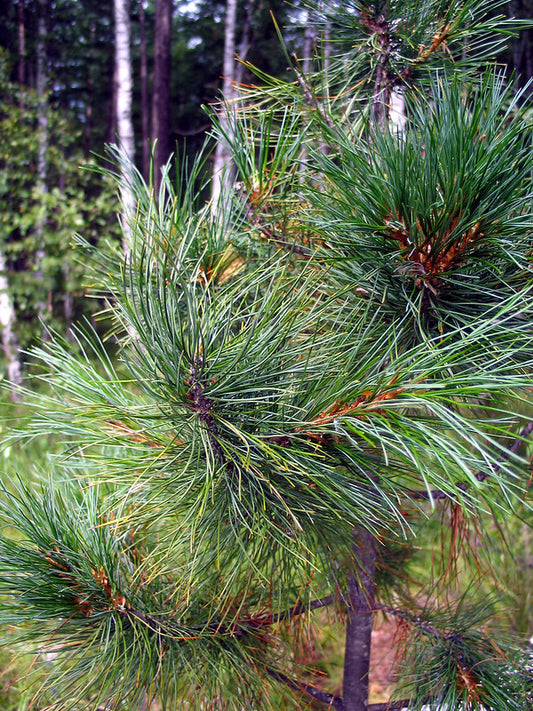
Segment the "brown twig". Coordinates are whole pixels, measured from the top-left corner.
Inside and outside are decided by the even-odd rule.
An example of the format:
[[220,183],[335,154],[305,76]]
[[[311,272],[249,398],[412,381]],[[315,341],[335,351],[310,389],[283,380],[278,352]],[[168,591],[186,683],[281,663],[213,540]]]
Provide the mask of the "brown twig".
[[311,91],[305,79],[298,66],[295,63],[294,69],[298,83],[303,91],[305,99],[312,108],[315,109],[322,119],[330,129],[335,129],[335,124],[331,117],[326,113]]
[[272,614],[254,617],[245,622],[254,626],[264,626],[276,624],[283,621],[288,620],[311,611],[329,606],[334,604],[335,600],[334,596],[330,595],[323,598],[313,600],[307,604],[303,603],[298,603],[288,610],[276,614]]
[[294,681],[282,673],[272,670],[267,670],[270,677],[284,684],[293,690],[306,694],[316,700],[327,705],[328,707],[342,711],[344,707],[343,702],[341,697],[337,695],[333,695],[322,689],[300,681]]

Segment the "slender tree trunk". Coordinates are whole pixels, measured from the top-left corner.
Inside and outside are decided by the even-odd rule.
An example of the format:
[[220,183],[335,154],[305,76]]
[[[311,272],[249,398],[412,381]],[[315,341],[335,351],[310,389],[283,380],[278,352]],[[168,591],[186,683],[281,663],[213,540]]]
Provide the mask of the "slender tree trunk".
[[[73,340],[72,325],[74,313],[74,302],[71,287],[71,269],[69,259],[65,258],[63,265],[63,278],[64,282],[63,305],[63,315],[66,326],[66,332],[69,339]],[[58,182],[58,188],[62,196],[65,192],[65,176],[64,172],[60,172]]]
[[[220,120],[223,128],[227,128],[227,121],[225,117],[225,110],[234,97],[235,93],[234,85],[236,68],[235,57],[235,51],[236,45],[235,41],[237,9],[237,0],[227,0],[226,10],[223,70],[223,86],[222,90],[224,103],[222,107]],[[222,139],[217,145],[214,156],[212,190],[213,206],[217,206],[222,195],[230,188],[232,181],[230,159],[230,153],[225,143]]]
[[141,161],[142,161],[141,168],[143,176],[148,180],[150,167],[149,123],[150,118],[149,113],[148,86],[147,59],[146,34],[146,27],[144,5],[144,0],[139,0],[140,47],[140,77],[141,99],[141,148],[142,152]]
[[25,57],[25,23],[24,0],[18,0],[17,6],[18,40],[18,82],[20,89],[24,86],[26,74]]
[[[329,73],[331,62],[331,22],[327,21],[324,28],[323,43],[323,69],[322,73],[323,79],[321,90],[326,102],[326,110],[329,111],[329,104],[330,100],[329,91],[330,86]],[[320,145],[320,149],[322,153],[327,153],[329,149],[326,142],[322,142]]]
[[[355,532],[355,555],[356,571],[350,576],[349,591],[349,606],[346,635],[343,687],[343,711],[367,711],[369,704],[368,694],[372,628],[375,596],[375,579],[377,544],[375,537],[365,529]],[[371,107],[375,130],[385,130],[387,122],[391,121],[399,136],[405,128],[403,92],[393,89],[389,68],[390,41],[388,20],[384,14],[377,21],[366,19],[370,29],[376,34],[379,50],[377,67]]]
[[116,57],[115,55],[109,74],[109,82],[110,88],[107,109],[106,144],[112,144],[117,141],[117,91],[118,79]]
[[[122,150],[125,163],[121,167],[124,173],[126,168],[125,164],[134,161],[134,137],[132,119],[132,77],[130,47],[131,35],[130,4],[128,0],[114,0],[115,24],[115,56],[116,78],[116,108],[118,135],[119,144]],[[131,222],[135,208],[135,201],[127,177],[123,175],[124,179],[121,182],[121,194],[123,210],[122,218],[123,240],[124,249],[127,253],[131,246]]]
[[161,169],[168,159],[170,154],[170,84],[171,48],[172,0],[156,0],[155,9],[154,65],[154,73],[152,107],[152,140],[157,142],[154,149],[154,183],[157,191],[161,178]]
[[85,115],[84,140],[84,151],[86,158],[89,156],[91,145],[91,139],[93,112],[94,75],[94,61],[96,33],[96,20],[94,16],[91,21],[90,30],[90,46],[89,50],[90,54],[89,70],[88,72],[87,97]]
[[[48,0],[40,0],[39,4],[36,87],[38,100],[38,145],[37,168],[37,198],[41,206],[39,219],[35,227],[35,232],[37,247],[35,255],[36,280],[39,288],[39,296],[37,302],[37,311],[41,323],[45,323],[49,312],[44,285],[44,265],[46,251],[45,242],[45,235],[47,219],[46,201],[47,160],[49,134],[47,107],[47,62],[46,39],[46,25],[48,10]],[[45,332],[42,337],[47,337]]]
[[[18,353],[19,352],[18,341],[15,330],[16,318],[15,310],[9,290],[6,259],[3,250],[0,250],[0,323],[2,348],[7,365],[7,376],[9,381],[15,385],[21,385],[22,379],[21,368]],[[13,390],[12,393],[12,400],[18,400],[19,398]]]
[[343,688],[343,711],[368,711],[369,674],[375,588],[376,540],[368,531],[359,531],[356,535],[356,542],[354,547],[357,569],[350,577],[344,665]]
[[246,14],[245,21],[243,26],[241,39],[238,50],[238,54],[240,61],[235,68],[235,80],[236,84],[241,84],[243,80],[244,66],[243,62],[245,61],[248,53],[251,46],[252,40],[253,12],[256,4],[256,0],[248,0],[246,7]]

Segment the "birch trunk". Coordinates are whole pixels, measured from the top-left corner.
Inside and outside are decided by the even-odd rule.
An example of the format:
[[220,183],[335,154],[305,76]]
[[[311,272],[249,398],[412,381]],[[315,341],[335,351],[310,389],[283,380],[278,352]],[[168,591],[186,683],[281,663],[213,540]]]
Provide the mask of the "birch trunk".
[[246,16],[242,31],[241,41],[239,42],[238,55],[240,61],[235,68],[235,81],[237,85],[242,84],[243,79],[244,67],[243,61],[245,61],[251,46],[252,40],[252,36],[253,14],[255,7],[256,0],[248,0],[246,7]]
[[[235,54],[235,42],[237,7],[237,0],[227,0],[226,11],[223,69],[223,85],[222,89],[223,99],[220,120],[222,128],[226,129],[228,125],[225,115],[228,106],[235,97],[235,90],[234,86],[236,69]],[[232,184],[230,152],[224,141],[220,139],[215,151],[213,166],[212,198],[215,209]]]
[[114,0],[115,32],[115,59],[116,85],[115,89],[118,138],[119,145],[123,153],[124,161],[121,167],[123,173],[121,183],[123,247],[126,253],[130,252],[132,231],[131,224],[135,210],[135,201],[127,173],[126,164],[134,161],[134,137],[132,119],[132,77],[130,48],[131,34],[130,5],[129,0]]
[[[2,347],[7,366],[7,376],[9,381],[15,385],[20,385],[22,380],[21,373],[21,368],[18,356],[18,340],[15,332],[16,316],[14,307],[9,290],[6,259],[3,251],[0,249],[0,323]],[[19,399],[15,391],[12,391],[12,399],[17,400]]]

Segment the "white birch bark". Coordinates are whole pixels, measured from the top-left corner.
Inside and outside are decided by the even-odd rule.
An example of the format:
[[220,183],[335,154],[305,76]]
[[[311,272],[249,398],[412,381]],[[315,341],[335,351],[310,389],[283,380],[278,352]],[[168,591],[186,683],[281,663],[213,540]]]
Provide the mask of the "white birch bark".
[[115,36],[116,106],[118,140],[123,156],[121,167],[122,174],[121,187],[123,246],[126,253],[130,251],[132,239],[132,222],[135,212],[135,201],[130,182],[130,172],[127,166],[134,161],[134,136],[132,118],[132,77],[130,44],[131,38],[130,0],[114,0]]
[[405,102],[404,90],[401,88],[396,88],[392,90],[389,103],[389,123],[392,132],[400,138],[404,137],[406,125]]
[[[236,44],[235,40],[237,8],[237,0],[227,0],[226,11],[223,69],[223,104],[221,109],[220,122],[223,129],[227,129],[228,124],[224,114],[228,106],[235,97],[235,90],[234,85],[236,68],[235,55]],[[218,206],[232,183],[230,154],[227,146],[224,141],[220,140],[215,150],[213,166],[212,197],[214,209]]]
[[0,323],[2,347],[7,366],[7,375],[10,382],[16,385],[21,384],[21,369],[18,354],[18,340],[15,333],[16,314],[9,290],[9,285],[6,270],[6,261],[4,253],[0,249]]

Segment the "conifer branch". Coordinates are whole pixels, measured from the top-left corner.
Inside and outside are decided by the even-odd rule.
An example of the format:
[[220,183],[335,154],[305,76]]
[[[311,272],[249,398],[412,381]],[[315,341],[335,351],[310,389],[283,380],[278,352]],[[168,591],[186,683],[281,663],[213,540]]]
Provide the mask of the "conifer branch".
[[294,681],[285,675],[279,672],[269,669],[268,673],[270,677],[284,684],[293,690],[309,695],[314,699],[329,706],[331,708],[343,711],[344,705],[341,697],[330,693],[322,689],[313,686],[304,682]]
[[396,617],[408,623],[414,627],[420,630],[427,636],[437,639],[442,639],[445,635],[431,623],[427,620],[425,620],[409,611],[391,607],[384,605],[377,604],[373,605],[374,611],[379,611]]
[[[268,670],[269,676],[279,682],[283,683],[291,689],[310,696],[314,699],[326,705],[330,708],[340,711],[344,711],[344,705],[342,697],[336,694],[332,694],[322,689],[303,682],[296,682],[285,675],[279,672],[272,670]],[[391,701],[383,703],[369,704],[367,708],[370,711],[400,711],[408,706],[409,700],[405,700]]]
[[251,621],[254,626],[262,626],[273,625],[283,621],[290,620],[296,617],[314,610],[330,606],[336,601],[332,594],[323,598],[312,600],[309,604],[302,603],[298,603],[290,609],[276,614],[259,617],[254,617]]
[[297,64],[295,64],[294,69],[298,83],[308,104],[314,109],[324,122],[330,129],[335,129],[335,124],[331,117],[327,113],[311,91],[306,81]]
[[[496,462],[491,471],[481,470],[477,471],[474,476],[480,483],[501,471],[501,465],[516,453],[525,440],[533,431],[533,421],[529,421],[523,428],[512,444]],[[454,500],[456,496],[448,492],[436,489],[428,491],[419,491],[410,493],[409,498],[416,500],[442,500],[449,499]],[[472,486],[465,481],[457,486],[458,490],[464,493]]]

